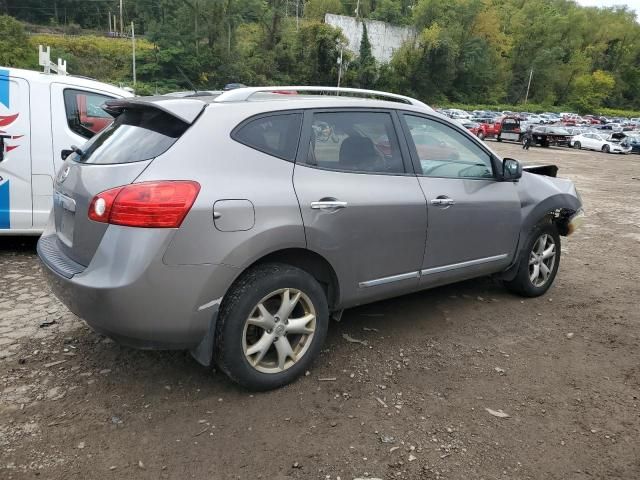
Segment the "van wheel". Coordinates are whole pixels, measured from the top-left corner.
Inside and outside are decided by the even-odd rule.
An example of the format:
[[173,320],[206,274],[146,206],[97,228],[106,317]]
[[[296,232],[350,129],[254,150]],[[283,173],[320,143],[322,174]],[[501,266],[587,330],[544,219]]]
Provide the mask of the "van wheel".
[[247,388],[255,390],[269,390],[288,384],[305,372],[318,354],[324,342],[328,327],[328,306],[325,293],[316,279],[303,270],[289,265],[272,263],[260,265],[245,273],[236,283],[225,297],[216,327],[214,355],[218,366],[234,381]]
[[504,282],[507,289],[522,296],[529,297],[543,296],[553,283],[559,267],[561,252],[560,238],[555,226],[547,222],[534,228],[524,249],[522,250],[517,274],[513,280]]

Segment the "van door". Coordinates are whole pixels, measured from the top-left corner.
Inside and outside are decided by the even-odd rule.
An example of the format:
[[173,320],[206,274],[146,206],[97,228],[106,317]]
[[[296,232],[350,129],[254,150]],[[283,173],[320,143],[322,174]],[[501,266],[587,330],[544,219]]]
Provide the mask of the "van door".
[[0,70],[0,230],[30,230],[32,226],[31,158],[30,151],[30,95],[28,82],[24,79],[9,75],[9,70]]
[[53,82],[51,86],[52,138],[52,145],[55,167],[57,172],[62,164],[61,151],[68,148],[72,145],[80,146],[112,122],[113,118],[100,107],[107,101],[117,97],[98,90]]

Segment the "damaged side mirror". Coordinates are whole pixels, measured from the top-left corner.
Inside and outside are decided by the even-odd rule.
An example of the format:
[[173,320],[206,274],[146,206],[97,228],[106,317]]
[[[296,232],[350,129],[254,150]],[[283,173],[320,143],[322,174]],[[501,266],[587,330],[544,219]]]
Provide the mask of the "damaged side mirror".
[[516,181],[522,177],[522,166],[517,160],[510,158],[503,158],[502,179],[504,181]]

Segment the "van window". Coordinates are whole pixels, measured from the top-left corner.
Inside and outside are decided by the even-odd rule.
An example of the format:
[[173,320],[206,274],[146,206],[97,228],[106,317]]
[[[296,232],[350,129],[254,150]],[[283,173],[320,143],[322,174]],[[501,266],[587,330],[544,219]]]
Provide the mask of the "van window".
[[94,135],[102,130],[113,121],[113,117],[101,108],[106,101],[114,99],[113,97],[96,93],[74,89],[64,89],[64,99],[67,121],[69,128],[74,132],[86,138],[90,138]]
[[292,114],[279,114],[264,116],[255,119],[243,124],[232,133],[232,138],[237,141],[247,146],[271,155],[293,162],[295,158],[299,138],[302,119],[302,115],[298,113]]
[[82,147],[83,155],[73,154],[72,159],[80,163],[97,164],[116,164],[129,163],[151,159],[158,156],[168,150],[187,129],[190,125],[156,108],[136,108],[123,111],[115,120],[100,133],[92,138]]

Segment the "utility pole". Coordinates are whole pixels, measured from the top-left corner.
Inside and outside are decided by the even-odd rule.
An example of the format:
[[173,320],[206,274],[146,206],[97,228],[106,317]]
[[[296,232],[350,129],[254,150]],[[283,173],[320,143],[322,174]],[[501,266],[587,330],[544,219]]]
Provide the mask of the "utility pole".
[[197,0],[194,3],[194,9],[195,17],[194,21],[195,25],[194,24],[195,32],[195,45],[196,55],[200,54],[199,53],[199,48],[198,17],[199,13]]
[[120,36],[122,37],[124,32],[123,27],[123,0],[120,0],[119,6],[120,20]]
[[112,31],[111,13],[109,10],[108,15],[108,30],[110,34]]
[[299,0],[296,0],[296,31],[300,30],[299,29]]
[[532,81],[533,69],[531,69],[527,87],[527,89],[524,103],[526,106],[528,99],[528,97],[530,89],[531,81]]
[[[341,82],[342,69],[343,59],[343,47],[341,44],[340,49],[340,56],[338,60],[339,69],[337,86],[339,89]],[[339,95],[339,92],[337,92],[337,95]]]
[[131,25],[132,47],[132,61],[133,83],[135,89],[136,81],[136,49],[135,38],[134,23],[132,20]]

